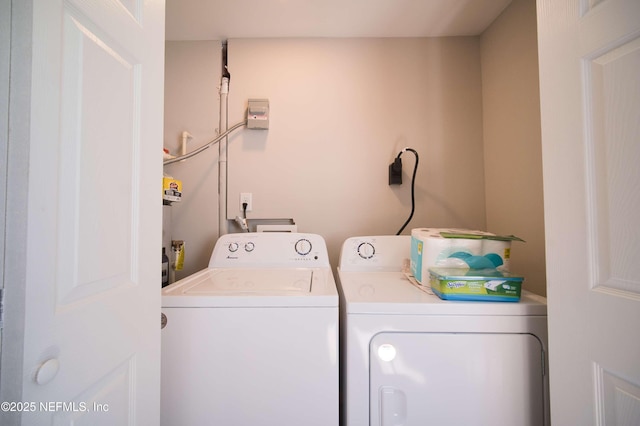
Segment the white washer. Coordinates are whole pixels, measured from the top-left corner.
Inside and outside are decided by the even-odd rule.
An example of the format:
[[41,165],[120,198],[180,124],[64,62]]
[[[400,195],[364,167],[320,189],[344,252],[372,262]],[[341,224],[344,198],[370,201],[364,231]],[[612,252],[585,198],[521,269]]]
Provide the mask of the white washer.
[[337,425],[339,420],[338,387],[338,294],[328,259],[325,241],[320,235],[293,233],[247,233],[223,235],[216,243],[208,268],[164,288],[162,292],[161,424],[166,426],[233,425]]
[[338,271],[338,282],[341,301],[341,358],[342,426],[430,425],[537,426],[549,424],[547,357],[547,318],[545,298],[524,292],[519,302],[484,302],[445,301],[410,282],[403,272],[403,267],[409,270],[410,236],[374,236],[349,238],[343,244]]

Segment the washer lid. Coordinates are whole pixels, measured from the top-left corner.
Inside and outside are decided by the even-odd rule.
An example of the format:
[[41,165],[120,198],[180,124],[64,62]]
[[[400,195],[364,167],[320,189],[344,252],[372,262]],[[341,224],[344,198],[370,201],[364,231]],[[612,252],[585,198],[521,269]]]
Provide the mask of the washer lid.
[[191,280],[191,285],[183,286],[182,293],[186,295],[207,295],[224,293],[241,294],[250,294],[291,293],[295,294],[304,293],[309,293],[311,289],[312,271],[305,269],[281,269],[251,270],[232,269],[220,270],[211,269]]
[[162,289],[162,307],[169,307],[278,306],[337,306],[337,291],[330,269],[302,268],[210,268],[205,269]]
[[338,268],[338,275],[344,296],[346,312],[350,314],[398,314],[421,315],[506,315],[511,316],[528,315],[547,316],[546,298],[522,290],[520,302],[459,301],[443,300],[411,283],[407,277],[401,272],[365,272],[343,271]]

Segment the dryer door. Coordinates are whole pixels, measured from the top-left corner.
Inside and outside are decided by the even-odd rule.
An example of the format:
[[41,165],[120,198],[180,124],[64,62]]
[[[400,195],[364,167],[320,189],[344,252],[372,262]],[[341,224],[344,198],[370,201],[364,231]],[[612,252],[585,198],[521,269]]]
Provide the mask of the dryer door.
[[382,333],[375,336],[370,343],[370,417],[372,426],[453,425],[534,426],[545,425],[543,373],[543,352],[541,342],[531,334],[431,333]]

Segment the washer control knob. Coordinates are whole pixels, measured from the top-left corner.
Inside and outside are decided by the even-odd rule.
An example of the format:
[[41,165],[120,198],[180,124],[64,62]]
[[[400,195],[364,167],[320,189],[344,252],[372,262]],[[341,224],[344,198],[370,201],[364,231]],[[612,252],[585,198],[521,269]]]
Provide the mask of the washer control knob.
[[244,247],[245,251],[248,252],[252,252],[255,248],[255,244],[252,242],[247,242]]
[[238,243],[234,242],[231,242],[228,247],[228,250],[231,252],[235,252],[237,251],[239,247]]
[[372,243],[367,242],[363,242],[358,246],[357,250],[360,257],[364,259],[369,259],[373,257],[375,253],[375,248]]
[[295,249],[298,254],[302,255],[306,255],[310,253],[312,249],[312,245],[310,241],[307,239],[299,239],[295,244]]

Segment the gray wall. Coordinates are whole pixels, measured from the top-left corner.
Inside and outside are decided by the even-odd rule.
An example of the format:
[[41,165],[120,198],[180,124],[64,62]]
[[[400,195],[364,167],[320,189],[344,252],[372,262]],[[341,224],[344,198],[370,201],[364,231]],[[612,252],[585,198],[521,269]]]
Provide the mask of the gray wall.
[[[232,39],[228,41],[228,61],[231,78],[229,101],[229,126],[245,119],[248,98],[269,98],[272,112],[269,131],[238,130],[229,139],[228,219],[239,215],[239,193],[253,193],[253,211],[247,215],[251,219],[294,218],[300,231],[322,234],[327,241],[332,265],[337,265],[341,242],[353,235],[395,234],[410,213],[410,183],[415,159],[410,152],[403,154],[404,185],[388,186],[387,167],[403,147],[413,147],[420,155],[415,191],[416,213],[404,233],[415,227],[460,227],[519,235],[529,242],[513,244],[512,263],[529,275],[524,287],[545,294],[539,123],[537,72],[535,37],[535,8],[522,7],[526,1],[515,1],[483,36],[474,37],[368,39]],[[211,118],[190,102],[176,102],[177,95],[206,98],[212,115],[216,115],[221,66],[209,56],[220,51],[220,42],[167,42],[167,72],[165,146],[175,146],[183,129],[194,134],[194,148],[210,139],[219,123],[217,117]],[[172,208],[171,237],[188,241],[185,268],[179,278],[205,267],[217,235],[217,147],[209,156],[164,168],[185,183],[183,203]],[[517,139],[517,147],[504,146]],[[505,86],[508,75],[512,84]]]
[[512,269],[525,276],[527,288],[539,294],[546,295],[545,241],[543,201],[540,116],[536,19],[536,5],[534,0],[515,0],[481,37],[481,54],[483,97],[484,159],[485,171],[487,228],[496,233],[512,233],[524,239],[527,243],[514,243],[512,247],[513,252]]
[[240,192],[253,192],[254,210],[249,217],[293,217],[301,232],[316,232],[326,237],[332,263],[337,264],[341,244],[348,236],[374,234],[395,234],[410,214],[410,183],[415,159],[410,152],[403,154],[404,185],[388,186],[388,166],[403,147],[410,146],[420,154],[416,183],[416,214],[404,233],[409,233],[412,227],[441,226],[485,227],[482,132],[482,110],[479,41],[477,37],[434,39],[293,39],[229,40],[229,68],[231,72],[230,123],[241,121],[248,97],[269,97],[272,117],[269,132],[243,131],[231,140],[229,148],[229,218],[238,214]]
[[[164,146],[173,154],[179,153],[183,131],[188,131],[193,137],[188,146],[189,151],[205,144],[216,136],[219,125],[219,90],[222,64],[221,41],[196,41],[190,42],[168,41],[166,45]],[[182,201],[163,209],[166,224],[163,230],[163,244],[170,253],[170,239],[185,240],[185,260],[184,269],[175,273],[178,280],[207,266],[208,260],[218,235],[218,147],[214,146],[186,161],[169,165],[164,168],[164,173],[182,181],[184,195]]]
[[[405,233],[413,227],[455,226],[481,229],[485,227],[483,168],[481,75],[478,36],[437,39],[279,39],[229,40],[228,51],[231,85],[229,99],[229,125],[243,120],[248,98],[269,98],[271,109],[270,130],[264,131],[239,130],[229,138],[228,218],[239,215],[239,192],[253,193],[253,209],[248,218],[295,218],[299,231],[319,233],[327,240],[333,265],[337,263],[341,243],[348,237],[355,235],[396,233],[410,213],[410,182],[415,160],[410,152],[403,154],[404,185],[388,186],[388,166],[403,147],[410,146],[419,152],[420,160],[416,182],[416,212]],[[186,273],[206,266],[205,256],[195,252],[189,236],[208,239],[213,245],[217,231],[217,215],[214,211],[198,220],[177,217],[187,210],[204,210],[203,203],[215,201],[217,179],[188,181],[195,174],[216,169],[217,153],[210,158],[192,160],[165,168],[175,177],[183,180],[185,201],[172,208],[172,238],[187,240]],[[188,63],[198,59],[202,42],[172,42],[167,44],[167,78],[166,119],[165,144],[170,145],[185,129],[194,134],[195,147],[208,139],[193,131],[195,124],[177,123],[171,110],[185,116],[199,111],[187,102],[175,102],[175,68],[191,76],[181,80],[179,93],[198,92],[197,78]],[[201,64],[198,69],[208,68],[212,75],[219,69],[214,66]],[[201,83],[211,84],[204,75]]]

